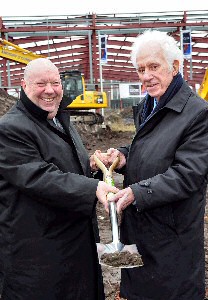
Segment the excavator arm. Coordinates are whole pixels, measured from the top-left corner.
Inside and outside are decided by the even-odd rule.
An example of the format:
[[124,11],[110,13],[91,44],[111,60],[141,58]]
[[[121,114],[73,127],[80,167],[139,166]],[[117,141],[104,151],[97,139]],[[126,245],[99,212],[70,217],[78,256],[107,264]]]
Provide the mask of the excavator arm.
[[198,91],[199,96],[204,99],[208,101],[208,69],[207,69],[204,76],[203,80],[200,87]]
[[30,61],[40,57],[44,57],[44,56],[37,54],[33,53],[30,51],[22,48],[6,40],[0,38],[0,56],[5,58],[9,60],[25,64],[28,64]]

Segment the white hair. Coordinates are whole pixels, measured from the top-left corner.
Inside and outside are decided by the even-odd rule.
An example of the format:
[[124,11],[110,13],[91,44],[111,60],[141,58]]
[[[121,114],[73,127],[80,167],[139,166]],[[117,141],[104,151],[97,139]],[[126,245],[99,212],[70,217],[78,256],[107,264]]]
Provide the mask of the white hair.
[[136,60],[141,50],[144,50],[145,46],[148,49],[152,44],[155,45],[155,44],[159,46],[163,52],[167,62],[171,70],[173,67],[173,61],[175,60],[179,61],[179,66],[181,67],[183,63],[183,54],[182,52],[177,45],[177,43],[175,39],[167,34],[167,33],[155,30],[147,30],[142,34],[137,36],[135,41],[132,46],[131,57],[131,61],[134,67],[137,69],[138,67]]
[[47,58],[38,58],[29,62],[26,67],[24,71],[24,79],[25,81],[29,81],[30,76],[35,72],[39,71],[38,72],[46,70],[55,72],[54,71],[59,73],[58,68]]

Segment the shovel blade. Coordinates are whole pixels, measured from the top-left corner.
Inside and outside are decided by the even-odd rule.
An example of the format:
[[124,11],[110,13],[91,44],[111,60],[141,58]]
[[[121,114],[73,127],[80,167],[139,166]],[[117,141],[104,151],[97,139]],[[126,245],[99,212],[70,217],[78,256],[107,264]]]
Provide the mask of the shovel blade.
[[[112,243],[106,244],[97,243],[97,250],[98,254],[99,262],[101,265],[109,267],[128,268],[133,268],[142,266],[143,264],[142,260],[138,261],[138,259],[135,265],[135,261],[132,262],[132,258],[135,257],[134,254],[139,260],[140,255],[135,244],[131,245],[123,245],[123,244],[119,242],[119,244]],[[120,255],[117,253],[122,253],[125,252],[129,253],[127,260],[123,261],[119,260],[121,259]],[[106,261],[106,255],[109,255],[108,254],[112,255]],[[130,262],[128,265],[128,260],[131,256]],[[103,260],[102,256],[105,257]]]
[[109,253],[120,252],[124,249],[125,245],[124,246],[121,242],[115,243],[111,242],[113,243],[105,244],[97,243],[97,251],[99,256],[100,256],[105,253]]
[[139,253],[137,249],[136,244],[129,245],[125,245],[120,242],[116,243],[111,242],[113,243],[105,244],[97,243],[97,248],[98,256],[100,257],[102,254],[107,253],[122,252],[126,251],[132,253],[130,254]]

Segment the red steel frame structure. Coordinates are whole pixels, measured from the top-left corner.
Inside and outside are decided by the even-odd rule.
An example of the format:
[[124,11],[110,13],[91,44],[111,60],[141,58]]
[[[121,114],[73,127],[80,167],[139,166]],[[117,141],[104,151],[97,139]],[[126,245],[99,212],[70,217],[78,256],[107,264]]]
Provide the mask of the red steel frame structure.
[[[49,57],[58,67],[60,71],[78,69],[83,73],[88,84],[95,84],[100,83],[101,76],[105,85],[121,82],[134,82],[138,81],[137,75],[130,61],[130,51],[133,38],[147,29],[157,29],[167,32],[175,38],[180,46],[181,30],[190,30],[192,38],[192,59],[185,60],[183,72],[185,80],[194,88],[196,84],[201,84],[205,71],[208,67],[208,11],[175,11],[177,12],[140,13],[95,15],[97,14],[62,16],[12,17],[0,17],[0,37],[35,53]],[[19,86],[25,65],[16,62],[10,61],[0,57],[0,63],[1,87],[15,87]],[[100,64],[99,37],[103,35],[107,36],[107,63],[103,65]]]

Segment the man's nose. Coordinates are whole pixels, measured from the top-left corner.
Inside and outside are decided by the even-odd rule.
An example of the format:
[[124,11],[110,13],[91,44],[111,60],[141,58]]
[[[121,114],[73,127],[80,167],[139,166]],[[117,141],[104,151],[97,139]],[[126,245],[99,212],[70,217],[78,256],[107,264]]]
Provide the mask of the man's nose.
[[144,79],[145,78],[148,78],[153,76],[151,71],[147,69],[146,69],[143,74]]
[[52,85],[49,81],[47,84],[46,82],[45,88],[45,92],[49,92],[47,93],[51,92],[50,93],[54,92],[54,90]]

